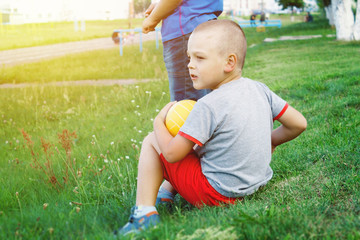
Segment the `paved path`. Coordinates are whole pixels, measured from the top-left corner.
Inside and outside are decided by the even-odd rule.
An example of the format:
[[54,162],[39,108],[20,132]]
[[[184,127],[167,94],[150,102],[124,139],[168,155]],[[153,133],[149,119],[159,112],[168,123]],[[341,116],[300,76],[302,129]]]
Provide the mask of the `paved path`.
[[4,84],[0,84],[0,89],[17,88],[31,87],[48,86],[104,86],[123,85],[127,85],[141,83],[153,81],[159,81],[159,79],[143,79],[139,80],[135,79],[104,79],[100,80],[89,80],[67,81],[56,82],[44,83],[28,83],[10,84],[8,83]]
[[[94,50],[104,49],[119,48],[119,46],[114,44],[110,36],[107,38],[101,38],[89,40],[64,43],[33,47],[16,49],[10,50],[0,51],[0,66],[12,66],[25,63],[40,61],[45,59],[49,59],[58,57],[70,54],[84,52]],[[154,40],[156,36],[155,31],[147,34],[143,34],[143,41]],[[139,38],[137,33],[133,39],[127,39],[124,45],[135,44],[139,44]],[[160,39],[160,33],[159,36]]]
[[284,41],[291,40],[305,40],[309,39],[325,37],[325,36],[329,38],[334,37],[336,37],[337,36],[333,34],[329,34],[324,36],[322,35],[314,35],[296,36],[282,36],[277,39],[273,38],[265,38],[264,41],[265,42]]

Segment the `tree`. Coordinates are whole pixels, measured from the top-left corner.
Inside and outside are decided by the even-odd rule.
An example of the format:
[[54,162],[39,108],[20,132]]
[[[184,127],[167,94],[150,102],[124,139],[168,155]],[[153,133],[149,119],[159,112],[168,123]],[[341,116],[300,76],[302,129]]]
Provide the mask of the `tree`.
[[317,0],[317,5],[318,3],[319,8],[324,9],[326,16],[326,17],[329,21],[329,24],[332,26],[336,25],[335,24],[334,20],[334,16],[331,3],[331,0]]
[[336,34],[337,40],[347,40],[347,41],[351,40],[352,35],[353,33],[354,19],[354,15],[351,8],[351,0],[332,0],[334,19],[335,20]]
[[353,29],[353,34],[352,36],[353,40],[360,41],[360,1],[358,0],[357,3],[356,18],[355,23]]
[[147,8],[148,8],[151,3],[151,0],[133,0],[134,4],[134,10],[135,14],[140,13],[144,13]]
[[354,19],[354,15],[352,10],[352,6],[353,0],[319,0],[318,2],[320,7],[323,7],[326,13],[326,15],[329,20],[329,24],[336,26],[336,36],[337,40],[343,40],[347,41],[356,40],[360,40],[360,1],[357,1],[356,19]]
[[289,6],[293,10],[294,7],[299,8],[303,8],[304,6],[304,1],[302,0],[277,0],[277,1],[281,6],[282,4],[283,9],[287,9]]

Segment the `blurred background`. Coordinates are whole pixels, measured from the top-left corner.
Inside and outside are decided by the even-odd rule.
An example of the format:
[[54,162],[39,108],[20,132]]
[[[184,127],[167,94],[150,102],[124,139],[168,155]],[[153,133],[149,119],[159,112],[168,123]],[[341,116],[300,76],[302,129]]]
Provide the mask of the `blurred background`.
[[[144,11],[151,2],[151,0],[104,0],[100,1],[96,0],[0,0],[0,22],[3,24],[16,24],[35,23],[59,21],[96,20],[105,20],[124,19],[132,15],[132,17],[142,17]],[[281,13],[290,13],[295,10],[298,13],[302,11],[316,11],[318,8],[315,0],[304,0],[304,7],[298,9],[297,7],[283,9],[279,2],[274,0],[224,0],[224,12],[228,14],[234,14],[238,16],[248,16],[252,12],[259,13],[262,11],[274,14]]]

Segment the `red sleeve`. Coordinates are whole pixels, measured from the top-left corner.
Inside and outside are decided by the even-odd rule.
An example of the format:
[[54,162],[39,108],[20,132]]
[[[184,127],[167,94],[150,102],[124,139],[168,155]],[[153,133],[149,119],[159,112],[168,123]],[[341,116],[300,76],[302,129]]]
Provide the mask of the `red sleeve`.
[[178,134],[195,143],[196,144],[200,145],[198,146],[203,146],[203,144],[199,141],[191,136],[183,132],[179,131]]
[[273,119],[274,121],[277,120],[284,114],[288,107],[289,106],[287,102],[284,107],[280,113]]

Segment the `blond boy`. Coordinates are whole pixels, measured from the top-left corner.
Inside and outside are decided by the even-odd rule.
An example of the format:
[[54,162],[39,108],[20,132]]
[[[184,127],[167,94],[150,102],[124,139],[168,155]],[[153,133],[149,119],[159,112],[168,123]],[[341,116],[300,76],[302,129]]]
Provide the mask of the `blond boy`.
[[[272,178],[273,172],[270,166],[271,156],[276,147],[295,138],[305,130],[307,123],[303,115],[293,108],[263,84],[243,77],[242,72],[246,54],[246,38],[241,28],[235,22],[228,20],[214,20],[200,24],[191,35],[188,45],[188,54],[190,61],[188,65],[190,75],[195,89],[212,89],[213,91],[199,100],[195,105],[186,122],[175,137],[171,136],[164,123],[167,112],[174,102],[167,104],[160,112],[154,120],[154,132],[150,134],[144,139],[139,161],[136,205],[128,223],[118,233],[124,235],[142,230],[157,224],[160,220],[155,205],[157,200],[165,199],[158,196],[165,193],[167,199],[171,201],[175,193],[179,193],[188,202],[198,207],[205,205],[216,206],[220,204],[233,204],[244,196],[254,193],[259,187],[263,186]],[[273,131],[273,123],[276,119],[282,124]]]

